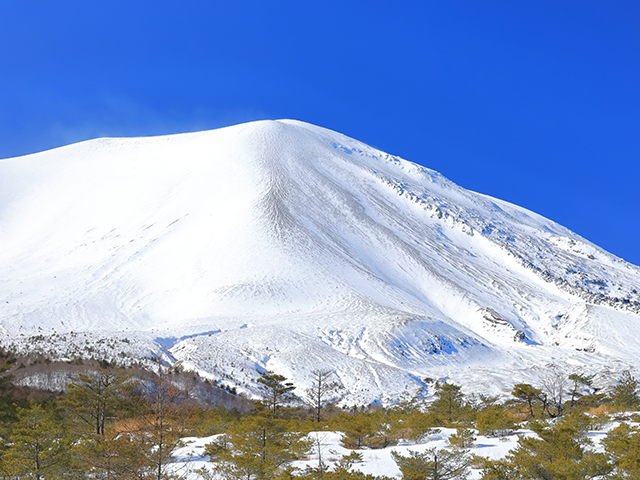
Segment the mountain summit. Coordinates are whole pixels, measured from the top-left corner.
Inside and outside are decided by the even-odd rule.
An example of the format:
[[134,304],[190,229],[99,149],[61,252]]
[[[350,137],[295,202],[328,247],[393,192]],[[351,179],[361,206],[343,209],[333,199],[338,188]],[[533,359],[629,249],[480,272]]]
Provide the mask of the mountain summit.
[[343,135],[302,122],[281,120],[256,122],[205,132],[147,138],[103,138],[0,162],[0,329],[2,344],[19,350],[36,349],[54,357],[101,356],[125,362],[163,349],[170,359],[226,384],[252,392],[257,367],[276,371],[295,381],[301,394],[314,369],[331,369],[348,392],[350,403],[395,400],[403,391],[413,392],[426,379],[450,378],[467,387],[495,393],[508,390],[515,383],[533,380],[552,364],[569,372],[609,373],[640,364],[636,344],[640,334],[640,269],[610,254],[558,224],[518,206],[461,188],[436,172],[375,149]]

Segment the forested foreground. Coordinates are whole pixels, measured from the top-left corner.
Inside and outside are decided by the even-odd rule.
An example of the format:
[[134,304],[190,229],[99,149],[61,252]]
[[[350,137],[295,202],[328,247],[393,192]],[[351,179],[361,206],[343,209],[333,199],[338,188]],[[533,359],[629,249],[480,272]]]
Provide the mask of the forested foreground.
[[[454,479],[477,478],[496,480],[541,479],[640,479],[640,416],[631,412],[640,408],[638,381],[626,372],[607,395],[593,391],[590,377],[555,373],[542,385],[516,384],[508,400],[463,394],[460,386],[451,383],[435,384],[429,396],[420,394],[391,408],[367,407],[340,408],[335,405],[342,393],[327,371],[313,372],[312,387],[305,392],[306,406],[293,396],[293,387],[283,376],[263,371],[258,381],[263,397],[249,413],[197,405],[188,392],[171,383],[171,372],[162,369],[151,379],[137,380],[125,370],[104,368],[80,375],[63,395],[15,387],[8,371],[0,379],[0,478],[15,479],[235,479],[384,479],[390,477],[361,473],[362,455],[382,448],[391,455],[404,479]],[[509,454],[491,460],[471,453],[479,437],[505,438],[517,431],[521,433]],[[187,437],[209,437],[201,459],[175,461]],[[351,452],[339,455],[322,447],[323,435],[316,432],[341,432],[341,443]],[[439,448],[417,448],[441,429],[456,429]],[[594,446],[590,432],[600,429],[607,432]]]

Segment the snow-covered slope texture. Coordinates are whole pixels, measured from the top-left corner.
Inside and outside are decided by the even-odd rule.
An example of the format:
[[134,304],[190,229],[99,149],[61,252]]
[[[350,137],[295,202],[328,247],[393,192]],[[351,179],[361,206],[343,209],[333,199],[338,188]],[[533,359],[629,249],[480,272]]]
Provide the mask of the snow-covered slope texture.
[[639,365],[636,339],[640,337],[640,269],[608,253],[556,223],[517,206],[463,189],[433,171],[377,150],[335,132],[293,120],[256,122],[207,132],[150,138],[97,139],[33,155],[0,161],[0,314],[2,343],[22,349],[39,349],[59,357],[81,354],[113,357],[144,356],[154,349],[169,349],[173,358],[227,384],[251,391],[257,368],[272,369],[297,381],[301,395],[313,369],[330,368],[347,389],[351,402],[386,401],[415,390],[423,379],[449,377],[471,388],[500,391],[519,381],[529,381],[553,363],[573,370],[614,371]]

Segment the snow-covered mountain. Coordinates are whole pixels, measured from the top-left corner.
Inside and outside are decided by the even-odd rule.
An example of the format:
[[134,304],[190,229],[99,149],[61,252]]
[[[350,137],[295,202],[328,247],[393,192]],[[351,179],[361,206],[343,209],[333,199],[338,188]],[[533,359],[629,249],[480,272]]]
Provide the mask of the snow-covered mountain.
[[22,350],[38,349],[58,358],[85,355],[126,361],[164,349],[185,366],[240,389],[252,390],[257,368],[268,368],[295,380],[302,393],[314,369],[331,369],[349,392],[349,403],[392,400],[405,391],[414,392],[424,379],[448,377],[468,388],[491,392],[508,391],[515,382],[534,381],[554,363],[564,370],[607,374],[640,365],[640,269],[608,253],[560,225],[518,206],[461,188],[434,171],[380,151],[337,133],[296,120],[255,122],[212,131],[150,138],[98,139],[32,155],[0,161],[0,315],[2,345]]

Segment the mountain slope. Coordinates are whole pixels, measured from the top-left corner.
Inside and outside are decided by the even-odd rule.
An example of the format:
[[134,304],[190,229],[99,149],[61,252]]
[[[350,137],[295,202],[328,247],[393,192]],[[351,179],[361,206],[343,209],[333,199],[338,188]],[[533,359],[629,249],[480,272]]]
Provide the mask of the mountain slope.
[[143,357],[162,346],[186,366],[250,391],[256,367],[273,369],[297,381],[301,388],[310,381],[308,372],[319,367],[333,369],[354,402],[394,399],[405,390],[417,389],[421,378],[451,377],[471,388],[500,391],[519,381],[531,380],[549,363],[603,372],[638,365],[638,357],[628,344],[640,334],[640,269],[615,257],[561,226],[524,209],[456,186],[438,173],[384,153],[342,135],[301,122],[286,120],[257,122],[207,132],[150,138],[94,140],[33,155],[0,161],[0,288],[0,315],[3,343],[22,348],[40,347],[62,357],[83,354]]

